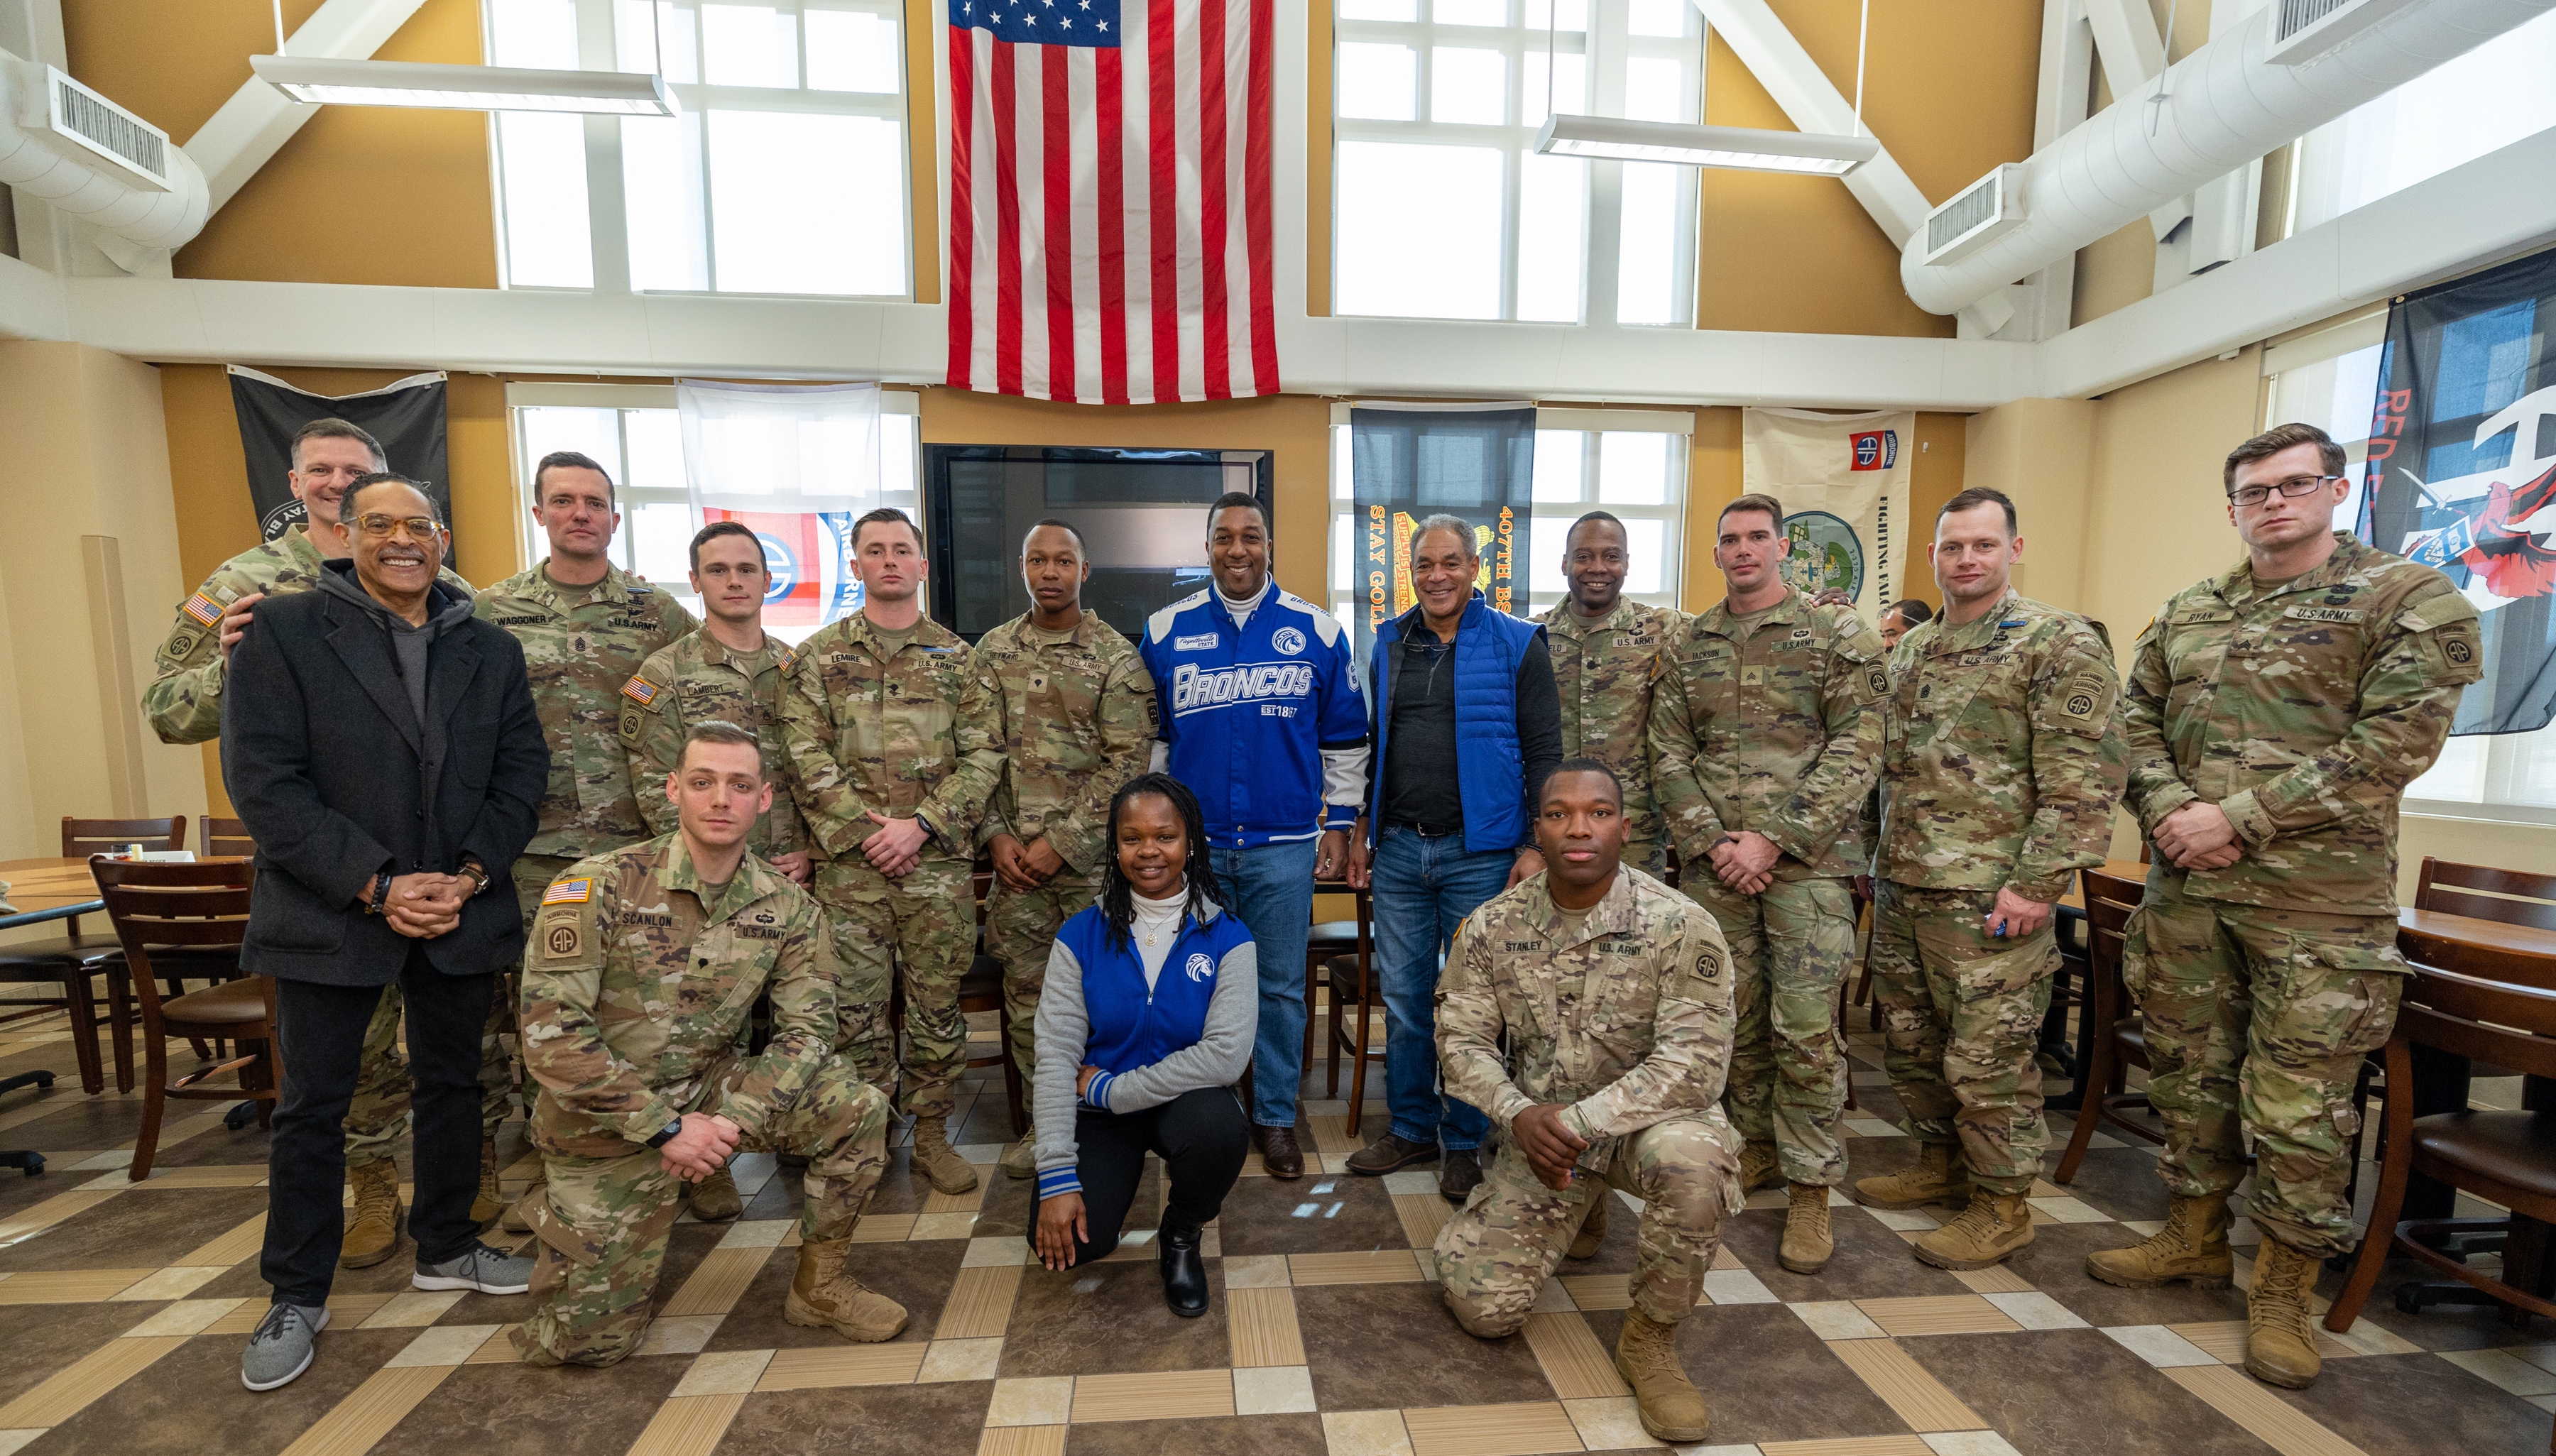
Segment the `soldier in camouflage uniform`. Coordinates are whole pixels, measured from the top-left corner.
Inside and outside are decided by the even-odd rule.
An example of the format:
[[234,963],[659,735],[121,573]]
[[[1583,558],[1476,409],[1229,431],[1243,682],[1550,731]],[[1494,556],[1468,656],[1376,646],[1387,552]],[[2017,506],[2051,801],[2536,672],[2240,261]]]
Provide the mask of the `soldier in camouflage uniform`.
[[1566,760],[1546,779],[1536,832],[1549,868],[1481,906],[1459,928],[1437,993],[1436,1039],[1447,1092],[1482,1109],[1505,1135],[1486,1175],[1435,1240],[1437,1268],[1448,1304],[1468,1332],[1493,1339],[1518,1330],[1589,1214],[1615,1188],[1641,1201],[1638,1264],[1614,1365],[1634,1391],[1644,1428],[1663,1441],[1690,1442],[1706,1435],[1708,1409],[1676,1359],[1675,1328],[1695,1303],[1718,1247],[1720,1219],[1739,1208],[1732,1134],[1719,1106],[1731,1047],[1732,998],[1727,949],[1710,914],[1620,859],[1626,829],[1613,773],[1592,759]]
[[2124,698],[2130,804],[2156,847],[2143,901],[2128,932],[2123,973],[2141,1004],[2150,1061],[2149,1095],[2168,1132],[2160,1172],[2174,1201],[2168,1225],[2146,1243],[2090,1257],[2093,1276],[2132,1287],[2180,1279],[2224,1287],[2233,1275],[2228,1199],[2243,1177],[2247,1142],[2257,1162],[2247,1213],[2264,1237],[2251,1279],[2246,1370],[2275,1385],[2306,1387],[2320,1370],[2308,1303],[2320,1261],[2355,1245],[2346,1187],[2358,1136],[2351,1091],[2364,1055],[2389,1037],[2406,964],[2395,947],[2397,812],[2402,789],[2437,759],[2464,687],[2481,676],[2478,612],[2445,575],[2329,530],[2347,488],[2345,453],[2313,425],[2284,425],[2237,447],[2225,466],[2232,516],[2249,558],[2171,597],[2138,640]]
[[[695,1181],[742,1148],[795,1152],[809,1157],[797,1274],[784,1304],[787,1320],[867,1342],[892,1338],[907,1322],[904,1309],[843,1274],[844,1258],[860,1213],[885,1164],[886,1094],[860,1081],[836,1052],[835,965],[817,906],[807,895],[744,847],[772,792],[753,734],[714,721],[691,729],[680,771],[679,832],[581,860],[544,892],[524,974],[523,1051],[539,1087],[531,1135],[546,1163],[547,1196],[532,1210],[539,1252],[530,1287],[542,1303],[512,1337],[527,1364],[611,1366],[633,1353],[643,1340],[683,1181]],[[760,1056],[738,1051],[750,1008],[768,992],[775,1034]]]
[[841,965],[845,1017],[840,1048],[863,1080],[888,1088],[897,1085],[898,1044],[884,1014],[895,967],[903,966],[905,1004],[904,1110],[914,1118],[912,1160],[941,1192],[958,1193],[976,1186],[976,1174],[946,1139],[966,1037],[957,990],[971,959],[976,932],[971,866],[976,827],[1005,763],[994,703],[963,639],[921,613],[918,599],[927,566],[919,535],[903,513],[883,508],[855,522],[852,558],[863,587],[862,611],[821,629],[804,642],[782,707],[783,729],[811,837],[827,857],[816,868],[813,891],[827,911]]
[[[552,552],[534,567],[489,587],[477,597],[475,616],[511,632],[522,646],[552,765],[534,839],[514,865],[513,880],[528,930],[544,890],[576,860],[649,837],[617,731],[623,714],[640,706],[633,685],[639,666],[653,653],[696,630],[694,617],[668,594],[612,564],[606,551],[619,520],[609,476],[588,456],[564,450],[545,456],[536,469],[536,517],[548,536]],[[509,985],[493,1007],[487,1037],[494,1047],[515,1031],[520,966],[508,968]],[[504,1221],[509,1230],[524,1232],[540,1191],[536,1184]]]
[[1535,620],[1544,626],[1561,704],[1561,749],[1566,756],[1591,758],[1607,765],[1623,785],[1629,838],[1623,859],[1657,877],[1665,871],[1667,842],[1655,802],[1646,729],[1664,643],[1687,617],[1675,609],[1624,601],[1620,591],[1627,572],[1625,530],[1618,519],[1600,510],[1581,517],[1567,534],[1563,567],[1570,595]]
[[[1053,941],[1064,921],[1094,902],[1100,881],[1109,804],[1119,789],[1145,771],[1155,730],[1155,686],[1131,643],[1079,601],[1088,571],[1079,532],[1060,520],[1036,524],[1024,539],[1021,567],[1034,609],[985,633],[972,659],[994,704],[1008,765],[977,832],[996,870],[983,918],[985,951],[1002,962],[1012,1057],[1026,1085],[1034,1080],[1036,1010]],[[1026,1128],[1001,1158],[1005,1172],[1021,1178],[1035,1174],[1035,1129]]]
[[1857,1199],[1885,1209],[1967,1202],[1963,1213],[1915,1244],[1917,1258],[1948,1270],[1976,1270],[1999,1263],[2033,1241],[2027,1196],[2047,1141],[2034,1048],[2059,961],[2051,910],[2083,868],[2103,864],[2124,773],[2115,673],[2106,644],[2086,620],[2015,594],[2008,583],[2021,545],[2009,500],[1991,489],[1961,491],[1940,511],[1932,558],[1947,611],[1905,635],[1893,656],[1883,754],[1884,821],[1876,860],[1871,968],[1886,1034],[1885,1067],[1921,1155],[1907,1170],[1856,1181]]
[[1839,990],[1855,956],[1857,911],[1851,879],[1869,865],[1863,814],[1877,772],[1888,677],[1878,635],[1849,606],[1819,606],[1785,583],[1780,564],[1790,552],[1779,501],[1750,493],[1723,508],[1714,555],[1729,594],[1673,636],[1648,728],[1657,789],[1682,865],[1681,889],[1712,912],[1732,950],[1736,1022],[1727,1099],[1730,1118],[1742,1137],[1741,1191],[1780,1181],[1789,1185],[1790,1206],[1778,1260],[1793,1273],[1816,1274],[1833,1256],[1828,1191],[1845,1180],[1846,1158],[1837,1137],[1848,1083],[1836,1026]]
[[[352,545],[337,517],[343,489],[362,474],[384,468],[381,446],[368,432],[347,422],[327,418],[306,425],[292,442],[291,488],[307,518],[223,563],[180,606],[173,630],[155,656],[155,676],[140,699],[144,714],[164,744],[209,743],[218,737],[223,683],[230,647],[247,628],[259,600],[318,589],[324,560],[350,557]],[[386,1260],[397,1248],[401,1214],[392,1146],[405,1124],[411,1084],[396,1045],[402,1006],[397,981],[388,984],[365,1034],[354,1093],[343,1123],[347,1173],[354,1206],[342,1239],[341,1262],[345,1268],[366,1268]],[[513,1079],[501,1047],[482,1064],[484,1177],[472,1214],[482,1222],[498,1214],[492,1153],[497,1130],[507,1114]],[[473,594],[469,583],[447,566],[439,569],[439,584],[463,597]]]

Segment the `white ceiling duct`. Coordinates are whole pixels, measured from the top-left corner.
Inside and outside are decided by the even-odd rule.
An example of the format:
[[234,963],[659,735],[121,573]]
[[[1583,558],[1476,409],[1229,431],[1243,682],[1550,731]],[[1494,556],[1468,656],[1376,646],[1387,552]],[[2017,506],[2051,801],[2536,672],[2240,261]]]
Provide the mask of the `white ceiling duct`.
[[201,170],[165,134],[57,69],[0,51],[0,182],[99,228],[98,247],[121,268],[134,273],[157,251],[175,250],[197,235],[209,214],[209,198]]
[[1947,315],[2066,257],[2194,188],[2227,174],[2556,6],[2553,0],[2358,0],[2359,5],[2398,12],[2369,24],[2311,63],[2292,65],[2269,61],[2282,4],[2190,54],[2142,91],[2123,97],[2025,161],[2016,194],[2029,209],[2023,223],[1990,245],[1947,263],[1929,264],[1923,229],[1903,247],[1902,278],[1910,299],[1929,311]]

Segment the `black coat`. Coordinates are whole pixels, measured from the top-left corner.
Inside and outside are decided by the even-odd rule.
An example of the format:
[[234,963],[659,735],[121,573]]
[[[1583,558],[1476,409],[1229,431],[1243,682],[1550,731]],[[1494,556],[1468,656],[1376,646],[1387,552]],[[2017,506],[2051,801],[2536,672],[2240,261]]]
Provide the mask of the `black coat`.
[[[346,987],[384,985],[397,977],[412,948],[423,944],[434,967],[454,976],[493,972],[521,955],[521,914],[508,871],[533,834],[550,768],[520,646],[510,633],[467,617],[445,626],[430,648],[427,712],[443,732],[422,734],[381,618],[325,589],[264,601],[227,663],[220,738],[225,788],[257,848],[258,870],[241,959],[245,971]],[[402,935],[357,903],[364,884],[377,872],[454,871],[474,859],[492,876],[489,890],[466,902],[456,929],[423,943]],[[446,762],[430,763],[429,746],[441,737]]]

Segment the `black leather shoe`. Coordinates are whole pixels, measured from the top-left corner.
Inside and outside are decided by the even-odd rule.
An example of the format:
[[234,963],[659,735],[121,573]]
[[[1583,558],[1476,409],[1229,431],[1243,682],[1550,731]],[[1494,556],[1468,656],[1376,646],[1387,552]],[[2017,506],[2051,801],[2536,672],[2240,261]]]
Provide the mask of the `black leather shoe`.
[[1293,1127],[1260,1127],[1253,1129],[1260,1148],[1264,1168],[1268,1175],[1279,1180],[1299,1179],[1304,1173],[1304,1157]]
[[1204,1228],[1194,1225],[1180,1226],[1167,1219],[1160,1229],[1160,1269],[1166,1302],[1176,1315],[1195,1318],[1207,1312],[1209,1287],[1201,1254]]
[[1443,1196],[1451,1202],[1463,1202],[1483,1178],[1477,1151],[1471,1150],[1447,1152],[1444,1157],[1439,1177],[1439,1187]]
[[1439,1150],[1434,1144],[1422,1144],[1403,1139],[1389,1132],[1346,1159],[1346,1165],[1351,1172],[1363,1175],[1382,1175],[1415,1163],[1438,1157]]

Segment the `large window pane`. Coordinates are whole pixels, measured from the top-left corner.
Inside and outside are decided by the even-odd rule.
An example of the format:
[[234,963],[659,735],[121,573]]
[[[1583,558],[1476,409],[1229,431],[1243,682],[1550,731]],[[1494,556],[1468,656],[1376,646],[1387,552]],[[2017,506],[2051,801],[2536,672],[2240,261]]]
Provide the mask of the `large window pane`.
[[497,117],[499,159],[507,253],[507,282],[514,287],[591,288],[593,281],[582,116],[506,112]]
[[1539,504],[1577,504],[1583,499],[1583,460],[1586,438],[1585,431],[1538,428],[1535,441],[1532,500]]
[[1432,17],[1437,24],[1492,27],[1508,25],[1508,0],[1433,0]]
[[1338,12],[1341,19],[1411,23],[1419,18],[1418,0],[1342,0]]
[[871,12],[810,11],[805,14],[807,85],[812,89],[895,93],[901,89],[899,27],[892,18]]
[[624,484],[635,490],[686,490],[687,480],[683,457],[679,411],[650,409],[623,411],[623,425],[628,450]]
[[693,11],[679,8],[672,0],[616,0],[614,14],[615,50],[618,67],[626,71],[660,74],[670,82],[689,84],[699,82],[699,58]]
[[700,117],[689,114],[672,118],[632,117],[620,121],[631,287],[641,291],[704,291],[710,287],[704,220]]
[[640,504],[625,509],[623,530],[629,536],[630,567],[643,577],[689,594],[690,539],[697,529],[690,506],[682,504]]
[[721,291],[831,295],[900,295],[907,287],[904,255],[905,183],[902,167],[902,128],[885,118],[713,110],[707,117],[712,236]]
[[1443,123],[1500,125],[1506,118],[1506,58],[1497,51],[1441,47],[1433,51],[1431,120]]
[[1668,122],[1693,121],[1689,108],[1693,95],[1686,65],[1673,59],[1637,57],[1626,61],[1625,114],[1629,118]]
[[1494,319],[1501,314],[1502,151],[1494,149],[1352,141],[1340,147],[1339,219],[1339,306],[1343,313]]
[[1600,437],[1598,501],[1607,506],[1656,506],[1667,502],[1671,442],[1682,438],[1672,434],[1608,430]]
[[[1627,574],[1622,590],[1628,593],[1645,594],[1664,590],[1668,554],[1667,544],[1667,522],[1660,519],[1636,517],[1624,520],[1627,539]],[[1666,440],[1670,436],[1650,436]]]
[[560,451],[575,451],[594,459],[617,481],[624,477],[617,412],[610,409],[536,407],[520,410],[525,452],[526,484],[531,487],[534,469],[545,455]]
[[2523,24],[2311,133],[2303,145],[2296,227],[2308,228],[2556,125],[2556,89],[2547,79],[2556,69],[2556,13]]
[[489,7],[488,61],[492,65],[541,68],[576,68],[578,61],[575,0],[508,0]]
[[1338,114],[1352,118],[1407,121],[1416,118],[1417,52],[1410,47],[1368,43],[1344,43],[1339,48]]
[[1586,57],[1568,52],[1554,53],[1550,58],[1551,79],[1548,85],[1548,55],[1539,49],[1523,57],[1519,125],[1540,127],[1549,115],[1547,103],[1550,96],[1552,113],[1586,114]]
[[1693,8],[1686,0],[1627,0],[1627,29],[1631,35],[1670,38],[1679,38],[1687,35]]
[[1521,158],[1521,193],[1516,317],[1527,321],[1579,322],[1582,316],[1583,260],[1588,169],[1585,159],[1529,155]]
[[779,87],[798,87],[797,17],[768,6],[709,4],[700,7],[705,78],[711,85]]
[[1586,32],[1588,0],[1561,0],[1557,13],[1550,0],[1525,0],[1523,8],[1523,27],[1530,31],[1552,30],[1570,33]]
[[1619,241],[1616,320],[1628,324],[1664,324],[1684,321],[1678,303],[1678,246],[1682,225],[1692,218],[1682,216],[1691,170],[1668,164],[1624,163],[1621,178],[1622,220]]

